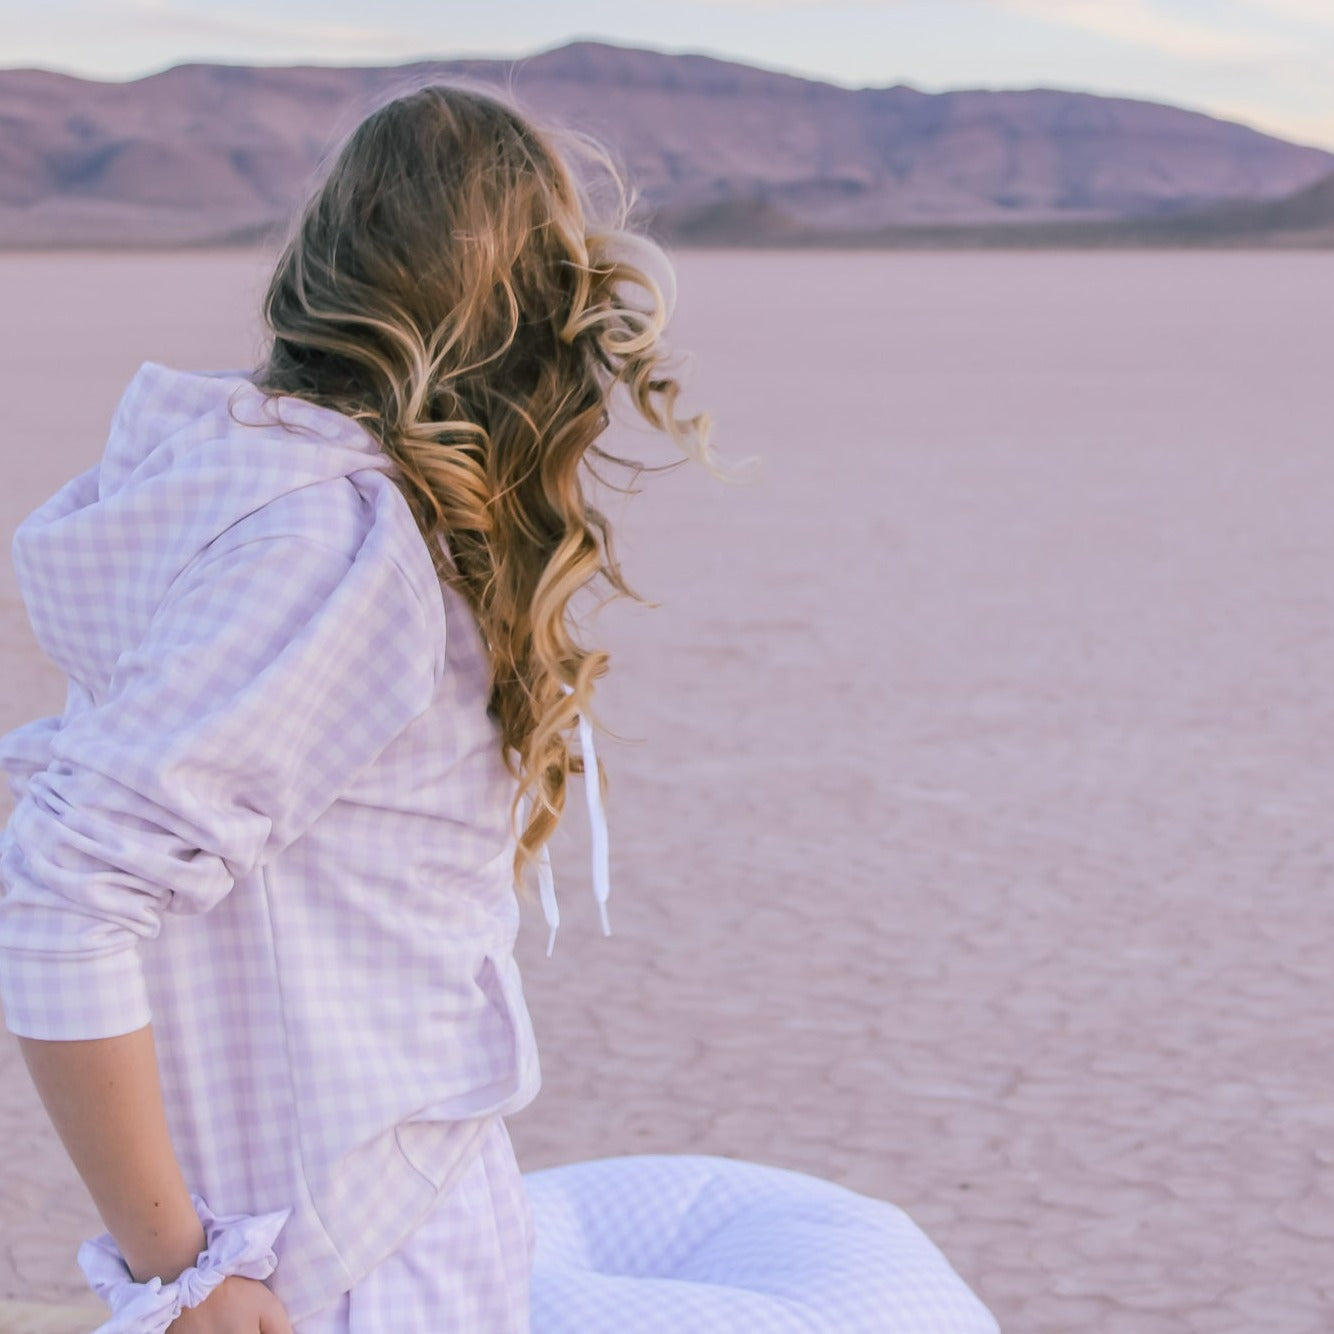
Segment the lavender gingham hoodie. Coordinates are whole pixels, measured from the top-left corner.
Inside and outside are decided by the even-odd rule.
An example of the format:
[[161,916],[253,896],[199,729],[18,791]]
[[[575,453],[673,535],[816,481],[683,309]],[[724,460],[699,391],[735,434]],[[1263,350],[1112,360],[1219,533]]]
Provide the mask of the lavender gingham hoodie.
[[[297,1321],[329,1304],[404,1240],[464,1170],[491,1119],[524,1108],[540,1089],[539,1057],[512,948],[518,928],[509,804],[514,789],[486,703],[486,648],[467,604],[437,579],[429,554],[377,441],[347,416],[288,397],[266,406],[245,374],[179,372],[151,362],[137,372],[117,409],[103,459],[31,513],[16,530],[11,551],[37,642],[69,678],[65,711],[0,736],[0,760],[17,803],[0,844],[0,1001],[11,1033],[53,1040],[121,1035],[153,1022],[171,1136],[188,1185],[218,1214],[294,1210],[279,1239],[272,1287]],[[549,868],[543,867],[543,902],[552,921]]]

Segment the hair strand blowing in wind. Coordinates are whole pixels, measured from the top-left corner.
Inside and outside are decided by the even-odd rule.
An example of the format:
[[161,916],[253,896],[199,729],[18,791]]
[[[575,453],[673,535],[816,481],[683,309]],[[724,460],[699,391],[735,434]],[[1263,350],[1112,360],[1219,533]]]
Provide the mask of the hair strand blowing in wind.
[[[268,394],[297,396],[357,418],[379,440],[430,552],[438,577],[468,600],[487,644],[490,665],[488,711],[500,726],[506,766],[517,782],[510,820],[530,804],[514,857],[515,886],[528,893],[526,872],[564,813],[567,777],[584,769],[569,743],[581,715],[591,721],[594,684],[608,669],[609,653],[577,643],[568,616],[572,595],[600,575],[617,594],[645,603],[621,574],[609,521],[584,495],[579,468],[590,455],[638,473],[662,470],[611,454],[594,443],[609,424],[609,397],[619,385],[642,418],[671,439],[686,457],[726,482],[744,478],[723,468],[710,448],[708,415],[676,416],[681,385],[668,368],[666,300],[645,259],[671,273],[662,249],[629,226],[633,200],[607,151],[584,134],[539,127],[496,92],[453,83],[431,83],[400,94],[371,112],[348,136],[295,220],[265,295],[263,311],[272,341],[255,383]],[[597,217],[590,185],[574,168],[581,157],[593,166],[615,195],[605,217]],[[606,773],[599,761],[599,790],[606,796]]]

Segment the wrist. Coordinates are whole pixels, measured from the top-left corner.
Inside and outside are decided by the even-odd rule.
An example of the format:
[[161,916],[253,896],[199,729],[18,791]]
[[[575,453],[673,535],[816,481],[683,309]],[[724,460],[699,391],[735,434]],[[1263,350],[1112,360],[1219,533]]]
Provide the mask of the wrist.
[[274,1242],[293,1211],[289,1208],[260,1215],[216,1215],[202,1198],[192,1195],[190,1200],[207,1242],[170,1281],[158,1273],[138,1282],[109,1231],[80,1245],[78,1261],[95,1292],[112,1308],[113,1316],[93,1334],[165,1334],[184,1309],[200,1305],[228,1275],[263,1280],[272,1274],[277,1264]]
[[155,1225],[150,1235],[121,1246],[120,1251],[135,1282],[143,1283],[156,1275],[165,1284],[173,1282],[187,1269],[194,1266],[207,1245],[206,1231],[194,1209],[191,1205],[187,1211],[173,1217],[163,1217]]

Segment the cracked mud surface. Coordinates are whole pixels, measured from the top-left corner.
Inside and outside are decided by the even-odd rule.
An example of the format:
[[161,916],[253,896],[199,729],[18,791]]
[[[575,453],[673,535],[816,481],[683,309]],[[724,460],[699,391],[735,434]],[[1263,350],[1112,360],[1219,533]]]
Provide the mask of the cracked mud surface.
[[[1334,397],[1328,388],[1334,256],[1319,254],[861,255],[682,253],[677,343],[696,354],[687,406],[711,409],[725,456],[763,455],[763,479],[747,489],[713,483],[692,466],[641,478],[641,497],[607,500],[628,580],[660,609],[613,603],[590,621],[585,641],[612,649],[599,718],[631,743],[604,740],[612,853],[611,940],[601,938],[589,885],[581,800],[552,845],[563,927],[548,961],[540,912],[529,909],[518,953],[543,1053],[544,1091],[509,1124],[523,1168],[638,1152],[716,1153],[807,1171],[898,1204],[926,1231],[1012,1334],[1316,1334],[1334,1325],[1334,1024],[1329,962],[1334,951],[1334,522]],[[25,311],[6,353],[19,372],[5,404],[5,529],[96,455],[119,388],[143,358],[184,366],[239,366],[254,347],[246,300],[262,279],[253,255],[0,260],[0,293]],[[88,1295],[72,1258],[78,1241],[101,1227],[39,1109],[12,1036],[0,1037],[0,1298],[78,1302]],[[63,686],[36,655],[4,561],[1,728],[61,707]],[[38,301],[61,267],[97,299],[86,328]],[[674,455],[620,429],[613,446],[664,463]],[[61,390],[60,341],[91,369]]]

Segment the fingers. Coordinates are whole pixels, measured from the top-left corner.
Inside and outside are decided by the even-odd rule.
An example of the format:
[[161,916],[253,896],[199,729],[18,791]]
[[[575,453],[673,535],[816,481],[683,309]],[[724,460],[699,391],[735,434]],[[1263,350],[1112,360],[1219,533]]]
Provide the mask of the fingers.
[[282,1304],[268,1289],[268,1299],[262,1302],[260,1310],[259,1334],[294,1334],[293,1327]]

